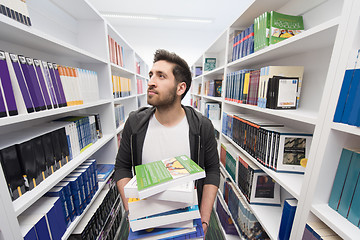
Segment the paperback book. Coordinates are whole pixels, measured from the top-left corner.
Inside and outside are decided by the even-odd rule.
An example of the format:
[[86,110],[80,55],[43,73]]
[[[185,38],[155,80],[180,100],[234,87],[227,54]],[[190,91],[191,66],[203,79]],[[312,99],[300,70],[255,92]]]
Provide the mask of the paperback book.
[[288,15],[280,13],[273,11],[271,11],[270,16],[270,44],[274,44],[286,39],[294,36],[304,31],[303,17],[301,16]]
[[185,154],[177,157],[172,158],[153,162],[146,164],[135,166],[135,170],[138,190],[139,194],[139,198],[142,199],[154,195],[163,191],[172,186],[180,185],[189,181],[197,180],[205,177],[205,171],[189,158]]

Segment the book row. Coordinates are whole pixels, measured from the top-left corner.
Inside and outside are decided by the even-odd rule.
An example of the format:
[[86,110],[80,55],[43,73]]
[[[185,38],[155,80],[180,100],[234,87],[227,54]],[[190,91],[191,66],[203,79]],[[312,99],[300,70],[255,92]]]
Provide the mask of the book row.
[[220,120],[221,118],[221,104],[217,102],[216,103],[208,102],[206,103],[205,104],[205,116],[211,120]]
[[328,205],[353,224],[358,227],[360,227],[360,182],[359,178],[360,174],[360,153],[359,149],[353,149],[343,148],[340,158],[336,173],[331,192],[329,200]]
[[14,132],[6,137],[2,137],[0,144],[0,160],[10,194],[13,200],[18,198],[27,191],[32,190],[44,180],[71,160],[80,154],[80,152],[92,144],[96,142],[100,134],[101,130],[97,128],[96,118],[93,114],[89,116],[73,117],[62,118],[56,121],[38,126],[34,126],[30,129]]
[[335,232],[322,222],[320,221],[318,222],[309,222],[306,224],[302,240],[341,240],[342,238],[338,236]]
[[125,67],[124,62],[124,47],[122,46],[117,42],[109,35],[108,36],[109,54],[111,64],[112,63],[118,65],[122,67]]
[[272,44],[274,44],[291,37],[299,34],[304,31],[303,16],[297,16],[284,14],[274,11],[269,12],[265,12],[254,19],[254,23],[245,29],[238,30],[234,30],[230,33],[229,40],[229,52],[228,57],[229,61],[234,61],[264,48]]
[[25,1],[2,0],[0,4],[0,14],[2,14],[12,19],[28,26],[31,26],[31,23],[28,10],[27,5]]
[[113,95],[114,98],[125,97],[130,96],[131,94],[131,79],[114,75],[112,75],[112,79]]
[[61,239],[66,230],[75,219],[76,217],[81,215],[86,206],[91,200],[95,193],[98,189],[98,185],[96,173],[96,160],[92,159],[84,161],[81,165],[49,191],[29,208],[18,217],[19,223],[24,239]]
[[0,117],[11,116],[21,114],[31,113],[37,111],[86,103],[99,100],[97,73],[92,71],[75,68],[63,67],[56,64],[6,52],[0,50],[0,77],[1,81],[0,88]]
[[255,164],[243,154],[239,151],[230,143],[221,143],[220,158],[221,163],[239,188],[241,192],[249,203],[254,204],[280,206],[280,185],[273,180],[270,176],[264,172]]
[[221,97],[222,91],[222,80],[220,79],[214,79],[216,80],[211,80],[205,81],[204,86],[204,95],[208,96],[217,97]]
[[240,147],[260,163],[264,166],[279,172],[305,173],[305,161],[308,157],[312,139],[312,133],[307,132],[286,126],[283,124],[271,121],[258,116],[249,114],[231,113],[223,112],[223,116],[222,133],[231,139]]
[[125,114],[124,105],[122,104],[115,104],[114,106],[115,114],[115,118],[116,128],[119,128],[124,122],[125,124]]
[[228,207],[230,213],[241,234],[244,239],[270,239],[265,231],[252,212],[248,207],[247,204],[239,194],[234,184],[228,179],[223,179],[221,182],[223,186],[220,189],[223,195],[223,197]]
[[360,125],[360,83],[359,85],[360,79],[360,69],[357,62],[360,54],[360,49],[357,50],[356,60],[351,62],[352,66],[349,66],[345,71],[338,101],[335,112],[333,121],[336,122],[347,124],[359,127]]
[[201,109],[202,99],[198,97],[194,97],[194,95],[190,100],[190,104],[191,106],[199,111],[201,111]]
[[216,202],[216,212],[217,214],[221,225],[226,234],[228,234],[238,236],[238,233],[236,229],[235,225],[232,219],[225,209],[223,205],[221,203],[218,195]]
[[85,215],[69,237],[69,239],[73,240],[92,239],[113,239],[115,232],[112,228],[115,223],[116,228],[119,226],[122,216],[121,201],[120,196],[115,183],[111,181],[106,184],[106,185],[99,196],[88,210]]
[[226,74],[226,79],[225,100],[240,103],[254,105],[262,108],[279,109],[295,109],[299,107],[300,96],[304,67],[302,66],[268,66],[258,69],[244,69]]
[[142,94],[146,93],[147,86],[147,82],[146,80],[138,79],[137,80],[137,94]]

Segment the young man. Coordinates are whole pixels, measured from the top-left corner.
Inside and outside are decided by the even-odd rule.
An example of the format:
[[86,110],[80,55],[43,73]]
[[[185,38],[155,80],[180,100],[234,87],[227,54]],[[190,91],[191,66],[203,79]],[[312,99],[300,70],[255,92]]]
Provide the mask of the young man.
[[201,218],[204,230],[206,233],[217,191],[220,179],[219,160],[213,125],[210,120],[200,114],[190,107],[182,106],[181,101],[189,89],[191,84],[191,72],[186,62],[178,56],[165,50],[157,50],[154,56],[154,63],[152,68],[149,73],[149,78],[147,100],[152,107],[145,107],[131,113],[126,121],[123,132],[120,147],[116,159],[114,179],[116,181],[126,210],[128,210],[127,200],[124,195],[124,187],[130,180],[133,176],[132,171],[136,165],[148,163],[153,161],[165,159],[185,154],[189,156],[194,161],[206,171],[206,178],[197,181],[196,186],[198,194]]

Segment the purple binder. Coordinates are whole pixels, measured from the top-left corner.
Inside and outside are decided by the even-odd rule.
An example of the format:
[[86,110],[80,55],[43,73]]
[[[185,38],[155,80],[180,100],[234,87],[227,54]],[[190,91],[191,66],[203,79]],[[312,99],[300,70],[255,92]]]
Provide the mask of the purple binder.
[[55,91],[57,99],[58,99],[58,103],[59,107],[62,107],[67,106],[65,98],[62,98],[62,96],[60,92],[60,88],[59,88],[57,80],[56,81],[55,71],[54,71],[52,63],[48,63],[49,71],[52,81]]
[[36,78],[36,76],[34,68],[26,62],[26,60],[24,56],[19,55],[18,57],[20,62],[21,68],[24,74],[26,83],[28,87],[31,99],[32,99],[35,109],[35,111],[45,110],[46,109],[44,100],[43,99],[41,92],[40,87]]
[[45,101],[47,108],[48,109],[52,109],[52,104],[48,93],[48,89],[46,84],[44,78],[41,68],[40,61],[36,59],[33,60],[35,68],[42,91]]
[[53,64],[54,71],[56,78],[59,88],[62,99],[64,100],[65,106],[67,106],[66,98],[65,95],[62,84],[58,69],[57,65],[58,64],[54,63]]
[[40,100],[43,104],[45,109],[47,109],[47,107],[44,96],[41,86],[39,82],[39,80],[36,71],[34,63],[32,58],[28,57],[25,58],[28,66],[28,68],[33,80],[35,81],[34,84],[39,91],[40,95],[39,95],[41,100]]
[[0,77],[4,95],[8,110],[8,114],[11,116],[19,114],[18,113],[15,98],[12,85],[9,71],[6,60],[5,53],[6,52],[0,51]]
[[4,101],[2,94],[1,88],[0,90],[0,117],[6,117],[7,115],[7,114]]
[[53,107],[56,108],[58,108],[58,102],[55,91],[53,84],[51,80],[51,79],[47,63],[48,62],[42,61],[43,70],[46,82],[49,89],[51,99],[53,103]]
[[13,68],[19,85],[25,104],[28,113],[34,112],[35,111],[34,108],[27,85],[24,78],[23,73],[20,67],[18,57],[16,54],[9,53]]

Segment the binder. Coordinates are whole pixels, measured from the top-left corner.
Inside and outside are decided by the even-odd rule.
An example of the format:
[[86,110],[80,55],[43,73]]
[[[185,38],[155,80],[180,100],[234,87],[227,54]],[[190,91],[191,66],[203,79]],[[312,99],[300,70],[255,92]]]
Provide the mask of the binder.
[[21,170],[20,164],[17,153],[15,145],[11,145],[13,146],[10,146],[0,150],[0,159],[2,167],[7,183],[12,200],[14,200],[21,196],[26,191],[25,187],[25,183],[23,178],[23,174]]
[[52,84],[54,87],[55,92],[59,108],[60,107],[68,106],[66,104],[66,100],[63,99],[61,95],[59,86],[58,85],[52,63],[47,63],[50,76],[52,83]]
[[5,52],[4,52],[0,50],[0,77],[2,88],[3,94],[6,104],[9,116],[17,115],[18,113],[13,89],[11,82],[10,75],[6,60]]
[[50,74],[47,62],[43,61],[41,61],[41,68],[44,74],[45,79],[47,87],[48,87],[50,95],[53,105],[54,108],[58,108],[58,101],[59,101],[56,94],[54,85],[53,85]]
[[43,180],[49,176],[49,172],[47,170],[47,164],[45,156],[44,149],[42,142],[41,137],[35,137],[37,138],[33,138],[32,141],[33,145],[34,153],[35,158],[38,165],[38,169],[41,175],[42,179]]
[[47,175],[49,176],[57,170],[57,165],[55,159],[55,157],[52,145],[52,139],[50,133],[48,133],[41,136],[41,139],[43,146],[45,157],[47,169]]
[[20,66],[19,60],[17,55],[12,53],[9,53],[10,58],[12,63],[13,71],[14,69],[16,79],[20,88],[21,93],[25,103],[26,108],[28,113],[31,113],[35,111],[33,102],[30,96],[30,93],[22,70]]
[[64,91],[61,81],[58,69],[57,64],[53,63],[52,66],[53,64],[53,69],[56,79],[58,85],[59,91],[61,98],[63,101],[65,106],[67,106],[67,100],[66,100]]
[[41,69],[41,64],[39,60],[35,59],[33,59],[33,61],[36,72],[38,78],[39,84],[41,88],[42,92],[45,102],[47,109],[52,109],[52,104],[49,96],[47,87],[45,81],[43,73]]
[[41,92],[40,91],[40,87],[38,84],[35,73],[34,69],[30,66],[28,64],[24,56],[18,55],[20,56],[18,56],[22,71],[23,71],[25,78],[25,80],[29,90],[30,96],[34,105],[35,111],[39,111],[44,110],[46,109],[45,104],[45,103],[42,98]]

